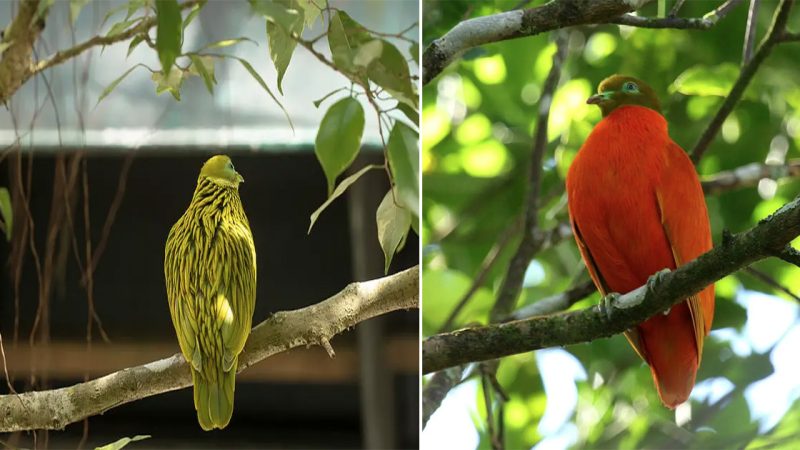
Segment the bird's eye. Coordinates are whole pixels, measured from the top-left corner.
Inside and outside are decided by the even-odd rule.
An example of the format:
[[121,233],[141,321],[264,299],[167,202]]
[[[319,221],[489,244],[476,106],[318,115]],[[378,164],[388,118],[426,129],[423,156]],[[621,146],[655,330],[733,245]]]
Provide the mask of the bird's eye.
[[638,86],[636,83],[632,82],[626,82],[623,86],[623,90],[624,92],[635,93],[639,92]]
[[234,169],[234,167],[232,163],[233,162],[229,162],[228,164],[228,168],[232,170]]

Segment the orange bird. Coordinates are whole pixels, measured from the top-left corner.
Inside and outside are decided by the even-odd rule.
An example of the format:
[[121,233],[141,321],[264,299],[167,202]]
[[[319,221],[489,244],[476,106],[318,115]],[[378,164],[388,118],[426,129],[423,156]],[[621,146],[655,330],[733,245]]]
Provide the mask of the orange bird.
[[[602,294],[626,293],[648,282],[649,277],[664,269],[676,269],[712,248],[709,220],[703,192],[693,165],[684,151],[669,138],[666,120],[660,113],[660,103],[652,88],[637,78],[614,75],[601,82],[597,93],[586,101],[600,107],[603,118],[594,128],[569,168],[566,183],[571,224],[578,247],[595,285]],[[649,365],[660,398],[666,407],[673,408],[687,400],[693,387],[702,352],[704,338],[710,330],[714,311],[714,289],[712,285],[695,295],[625,332],[627,338],[636,351]]]

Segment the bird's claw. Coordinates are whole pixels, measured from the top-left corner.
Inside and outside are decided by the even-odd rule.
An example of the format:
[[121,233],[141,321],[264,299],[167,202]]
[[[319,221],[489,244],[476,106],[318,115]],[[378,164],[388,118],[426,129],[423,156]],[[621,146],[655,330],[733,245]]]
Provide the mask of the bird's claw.
[[662,269],[649,277],[647,283],[647,290],[651,293],[655,293],[659,286],[663,282],[663,277],[671,272],[670,269]]
[[[649,277],[647,283],[647,289],[649,294],[654,294],[663,280],[663,278],[666,274],[670,273],[670,269],[662,269]],[[671,308],[666,309],[668,310],[663,311],[663,315],[667,315],[671,312]]]
[[598,307],[600,311],[608,320],[612,320],[613,312],[615,308],[614,303],[619,299],[620,295],[619,293],[612,292],[601,298]]

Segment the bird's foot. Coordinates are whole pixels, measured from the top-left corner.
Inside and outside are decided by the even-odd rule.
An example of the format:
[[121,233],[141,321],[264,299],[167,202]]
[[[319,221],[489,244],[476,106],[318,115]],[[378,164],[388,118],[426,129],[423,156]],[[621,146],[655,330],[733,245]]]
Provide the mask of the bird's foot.
[[[662,283],[663,281],[663,277],[671,272],[670,269],[662,269],[649,277],[647,283],[646,283],[648,294],[654,294]],[[669,308],[663,312],[664,315],[668,315],[672,309]]]
[[670,273],[670,269],[662,269],[649,277],[647,283],[646,282],[648,293],[655,293],[658,288],[662,284],[664,276]]
[[620,297],[620,293],[612,292],[601,298],[600,302],[598,304],[598,308],[601,314],[603,314],[608,320],[612,320],[613,312],[615,308],[614,304]]

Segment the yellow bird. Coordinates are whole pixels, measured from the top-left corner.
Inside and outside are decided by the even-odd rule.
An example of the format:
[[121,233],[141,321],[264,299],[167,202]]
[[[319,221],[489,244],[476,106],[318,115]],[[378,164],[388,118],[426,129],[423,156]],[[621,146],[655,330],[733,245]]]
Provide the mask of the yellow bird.
[[238,186],[245,180],[236,171],[229,157],[224,155],[215,155],[202,166],[194,194],[186,211],[171,229],[166,242],[164,267],[168,300],[172,319],[182,353],[191,367],[194,389],[194,402],[200,426],[205,430],[227,427],[232,415],[237,361],[250,332],[256,297],[256,254],[251,230],[238,194]]

